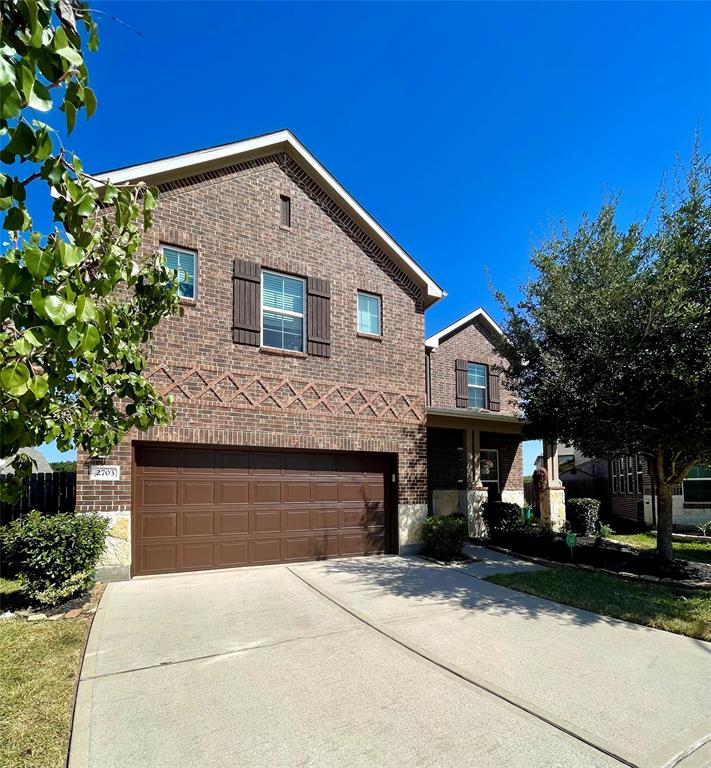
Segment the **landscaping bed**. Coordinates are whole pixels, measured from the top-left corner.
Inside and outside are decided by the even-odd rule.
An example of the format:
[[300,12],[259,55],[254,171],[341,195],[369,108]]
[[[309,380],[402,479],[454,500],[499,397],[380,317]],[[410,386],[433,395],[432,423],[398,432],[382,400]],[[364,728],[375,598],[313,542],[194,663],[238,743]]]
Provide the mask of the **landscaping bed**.
[[513,531],[499,535],[492,542],[488,540],[474,542],[485,545],[492,543],[517,553],[563,563],[585,564],[592,567],[620,573],[651,576],[663,579],[672,579],[676,581],[711,581],[711,563],[677,559],[667,564],[658,558],[654,550],[641,550],[598,537],[579,537],[571,555],[571,550],[566,544],[564,535],[541,535],[533,529],[529,531]]
[[704,640],[711,641],[711,592],[704,590],[690,590],[663,584],[656,584],[620,579],[607,574],[567,568],[553,568],[541,571],[492,575],[486,579],[496,584],[578,608],[611,617]]
[[94,613],[106,585],[96,583],[91,590],[84,590],[80,594],[53,606],[41,605],[31,600],[22,589],[20,580],[0,578],[0,621],[15,619],[25,619],[29,621],[46,620],[56,620],[64,618],[74,619],[80,616],[88,617]]

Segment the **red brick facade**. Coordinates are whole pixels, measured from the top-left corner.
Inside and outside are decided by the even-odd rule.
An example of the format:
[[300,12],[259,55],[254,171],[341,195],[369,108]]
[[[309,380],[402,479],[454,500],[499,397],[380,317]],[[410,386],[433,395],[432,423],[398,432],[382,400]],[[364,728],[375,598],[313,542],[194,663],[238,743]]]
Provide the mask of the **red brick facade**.
[[[430,397],[428,405],[443,408],[456,408],[455,360],[461,359],[494,367],[501,365],[502,361],[494,350],[492,340],[494,331],[490,329],[484,320],[479,317],[440,342],[437,348],[428,352],[430,363]],[[500,393],[501,397],[500,414],[510,416],[517,416],[515,396],[506,389],[502,377]]]
[[[121,465],[121,481],[110,484],[89,481],[87,456],[78,453],[77,501],[79,509],[113,513],[131,509],[132,440],[147,440],[201,444],[385,452],[397,455],[399,503],[414,504],[426,503],[426,460],[423,299],[419,288],[284,152],[163,185],[153,228],[145,238],[145,252],[155,252],[161,243],[193,249],[197,252],[196,300],[185,302],[185,316],[163,320],[154,337],[148,378],[162,391],[174,395],[176,416],[171,425],[128,436],[106,463]],[[329,358],[271,351],[232,343],[232,271],[234,258],[256,261],[264,268],[331,281],[331,354]],[[382,295],[382,339],[362,338],[356,332],[358,289]],[[280,227],[280,194],[291,197],[291,228]]]

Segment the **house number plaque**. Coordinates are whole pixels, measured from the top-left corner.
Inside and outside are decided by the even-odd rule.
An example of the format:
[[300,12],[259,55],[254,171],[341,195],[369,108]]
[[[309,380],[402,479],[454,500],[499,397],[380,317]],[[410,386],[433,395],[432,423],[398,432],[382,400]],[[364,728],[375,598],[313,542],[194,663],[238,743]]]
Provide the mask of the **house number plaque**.
[[120,479],[120,466],[116,465],[90,465],[90,479],[100,481],[115,481]]

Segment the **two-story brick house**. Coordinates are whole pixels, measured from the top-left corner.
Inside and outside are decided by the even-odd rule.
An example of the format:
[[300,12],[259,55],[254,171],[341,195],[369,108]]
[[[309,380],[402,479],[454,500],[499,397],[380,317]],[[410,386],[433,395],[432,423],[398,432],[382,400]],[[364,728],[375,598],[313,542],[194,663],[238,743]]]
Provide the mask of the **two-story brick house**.
[[[105,173],[114,182],[144,180],[160,189],[159,205],[143,246],[146,253],[162,250],[169,265],[178,270],[185,315],[164,320],[154,334],[148,377],[157,388],[174,397],[175,418],[170,425],[132,434],[102,463],[118,467],[119,478],[108,481],[91,478],[90,466],[98,462],[78,452],[77,508],[98,511],[112,519],[105,565],[130,564],[131,575],[269,563],[369,553],[406,551],[417,543],[416,532],[428,509],[427,426],[449,426],[450,401],[444,368],[424,364],[424,310],[444,295],[442,290],[287,130],[264,136]],[[473,362],[493,363],[484,335],[472,335],[472,353],[460,353]],[[428,359],[442,362],[455,343],[448,338]],[[498,429],[505,414],[507,431],[516,421],[507,403],[503,414],[490,422]],[[451,368],[452,387],[462,377]],[[497,408],[490,396],[485,412]]]

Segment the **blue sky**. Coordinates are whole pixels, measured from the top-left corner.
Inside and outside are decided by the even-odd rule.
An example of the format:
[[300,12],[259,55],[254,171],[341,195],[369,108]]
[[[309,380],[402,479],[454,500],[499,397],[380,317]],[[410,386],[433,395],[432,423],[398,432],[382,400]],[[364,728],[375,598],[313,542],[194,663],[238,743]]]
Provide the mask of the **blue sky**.
[[[239,139],[285,127],[290,128],[316,156],[450,294],[426,313],[428,334],[481,305],[497,318],[501,316],[489,289],[492,284],[514,298],[527,275],[530,249],[561,217],[574,223],[583,211],[595,211],[604,192],[622,191],[621,217],[627,218],[646,213],[664,172],[672,167],[677,152],[687,157],[696,127],[711,133],[711,4],[351,3],[98,2],[101,48],[90,60],[90,76],[99,101],[97,116],[77,129],[69,141],[89,170],[100,170]],[[530,446],[527,467],[538,447]]]

